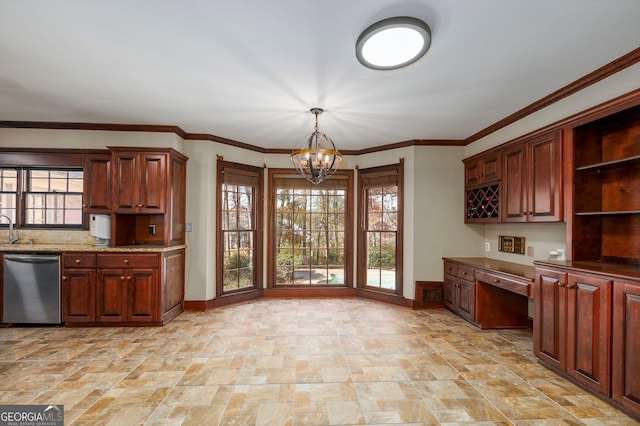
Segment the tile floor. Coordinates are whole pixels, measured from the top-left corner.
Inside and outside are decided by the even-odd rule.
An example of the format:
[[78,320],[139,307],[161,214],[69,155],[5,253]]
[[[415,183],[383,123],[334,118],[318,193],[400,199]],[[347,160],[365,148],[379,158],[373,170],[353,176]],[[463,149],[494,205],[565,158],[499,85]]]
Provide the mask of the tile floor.
[[532,353],[531,331],[481,331],[445,310],[414,311],[360,299],[264,299],[204,313],[186,312],[162,328],[0,328],[0,404],[64,404],[66,424],[85,425],[348,425],[354,424],[485,425],[626,425],[639,424],[615,409],[538,365]]

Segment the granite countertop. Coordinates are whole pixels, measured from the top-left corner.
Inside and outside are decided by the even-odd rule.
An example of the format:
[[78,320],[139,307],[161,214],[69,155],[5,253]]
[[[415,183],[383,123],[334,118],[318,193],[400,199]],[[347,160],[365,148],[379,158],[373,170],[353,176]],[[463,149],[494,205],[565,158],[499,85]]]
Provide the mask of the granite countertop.
[[455,262],[467,264],[472,266],[490,271],[503,273],[528,280],[533,281],[535,277],[534,267],[532,266],[482,257],[471,257],[459,258],[445,257],[443,259]]
[[15,244],[0,244],[0,252],[45,253],[82,252],[111,253],[125,252],[123,253],[148,252],[154,253],[171,251],[186,248],[186,245],[163,246],[141,245],[121,246],[117,247],[99,246],[84,244],[40,244],[19,243]]

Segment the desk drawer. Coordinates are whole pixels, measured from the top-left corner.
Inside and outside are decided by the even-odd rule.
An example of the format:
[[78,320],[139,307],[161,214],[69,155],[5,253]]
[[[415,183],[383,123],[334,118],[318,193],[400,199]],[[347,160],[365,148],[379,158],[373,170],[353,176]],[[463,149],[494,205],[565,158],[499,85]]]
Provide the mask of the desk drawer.
[[458,265],[454,263],[445,261],[444,266],[444,273],[447,274],[454,276],[454,277],[457,276],[458,269]]
[[464,265],[458,265],[458,270],[457,277],[469,281],[475,281],[474,274],[474,269],[471,267]]
[[529,288],[531,284],[515,280],[498,275],[480,271],[476,271],[475,276],[475,280],[485,283],[528,297],[529,295]]

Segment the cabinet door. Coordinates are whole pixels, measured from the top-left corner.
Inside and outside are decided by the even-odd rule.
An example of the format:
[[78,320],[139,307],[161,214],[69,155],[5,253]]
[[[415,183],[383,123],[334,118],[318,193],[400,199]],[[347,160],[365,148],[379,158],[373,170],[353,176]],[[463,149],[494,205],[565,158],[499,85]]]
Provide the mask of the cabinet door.
[[158,287],[157,270],[153,269],[132,269],[127,272],[128,293],[127,308],[129,321],[140,322],[153,322],[158,320],[158,316],[157,312],[159,309],[158,296]]
[[536,268],[534,290],[534,353],[541,361],[550,366],[560,369],[564,369],[565,365],[564,353],[565,349],[565,330],[566,292],[566,274],[558,271]]
[[502,222],[527,222],[527,210],[526,165],[526,152],[525,145],[521,143],[506,149],[504,153],[504,176],[502,188],[503,201],[501,211]]
[[569,273],[567,284],[567,312],[566,325],[567,329],[566,342],[567,347],[566,358],[566,371],[578,381],[593,391],[607,396],[610,395],[610,384],[611,302],[611,281],[605,279]]
[[470,281],[460,280],[457,280],[458,300],[458,312],[460,316],[472,321],[475,321],[475,283]]
[[612,388],[613,398],[622,405],[640,415],[640,285],[620,282],[614,282],[613,321]]
[[166,154],[142,154],[140,158],[140,178],[139,209],[140,213],[145,213],[152,214],[165,212],[167,184]]
[[483,154],[481,157],[469,161],[465,161],[465,187],[496,181],[501,178],[502,158],[501,151],[494,151]]
[[454,311],[457,311],[458,299],[457,295],[457,291],[456,278],[450,275],[445,274],[444,279],[443,287],[444,297],[444,302],[445,306]]
[[101,322],[123,322],[127,320],[127,289],[126,270],[120,269],[98,269],[97,291],[97,320]]
[[64,269],[62,282],[63,286],[63,322],[70,323],[82,323],[95,322],[96,314],[95,281],[95,269]]
[[123,152],[114,153],[113,159],[114,163],[113,184],[113,192],[114,208],[117,213],[137,213],[139,209],[139,200],[140,182],[138,164],[138,157],[137,153]]
[[111,194],[111,184],[112,180],[111,171],[111,153],[107,154],[92,154],[84,156],[83,169],[83,213],[106,214],[110,214],[112,209]]
[[563,220],[561,170],[561,157],[560,153],[561,131],[543,135],[527,142],[528,174],[528,222],[554,222]]

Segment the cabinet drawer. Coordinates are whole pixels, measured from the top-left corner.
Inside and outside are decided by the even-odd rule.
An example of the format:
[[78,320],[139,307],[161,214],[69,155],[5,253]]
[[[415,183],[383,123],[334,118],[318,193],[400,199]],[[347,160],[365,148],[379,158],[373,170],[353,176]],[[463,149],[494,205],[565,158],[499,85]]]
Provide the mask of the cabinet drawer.
[[80,254],[72,253],[64,253],[63,256],[63,262],[64,268],[96,268],[96,254],[90,254],[78,253]]
[[457,276],[458,266],[459,265],[449,262],[445,262],[444,265],[444,273],[447,274],[454,276],[454,277]]
[[474,275],[474,269],[471,267],[464,265],[460,265],[458,266],[457,277],[469,281],[473,281],[475,280]]
[[503,289],[512,292],[528,297],[529,295],[529,289],[531,284],[518,281],[503,277],[503,276],[492,274],[480,271],[476,271],[475,278],[478,281],[492,285]]
[[158,268],[158,256],[154,254],[106,254],[97,256],[97,264],[98,268]]

